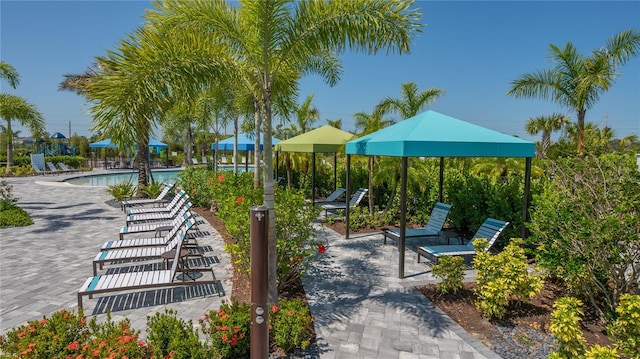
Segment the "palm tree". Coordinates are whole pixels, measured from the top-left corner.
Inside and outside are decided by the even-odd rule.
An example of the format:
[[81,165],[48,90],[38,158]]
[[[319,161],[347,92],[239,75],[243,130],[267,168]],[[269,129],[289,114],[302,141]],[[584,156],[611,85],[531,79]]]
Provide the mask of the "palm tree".
[[[368,114],[364,112],[359,112],[353,115],[355,122],[356,130],[361,129],[360,137],[377,131],[392,124],[394,122],[390,120],[383,120],[380,112],[373,111],[375,112],[372,114]],[[374,176],[375,156],[369,156],[368,165],[369,169],[368,188],[368,201],[370,214],[374,214],[374,208],[373,185]]]
[[20,82],[20,78],[19,74],[15,68],[10,64],[0,60],[0,79],[6,80],[12,88],[16,89]]
[[549,147],[551,144],[551,133],[561,129],[563,125],[569,121],[568,117],[557,113],[550,116],[541,116],[529,119],[525,127],[526,131],[531,135],[535,135],[542,131],[542,138],[540,148],[539,158],[545,158]]
[[326,121],[328,125],[338,129],[341,129],[342,127],[342,119],[333,120],[327,119]]
[[[381,116],[390,112],[399,114],[402,120],[416,116],[421,111],[429,106],[446,92],[441,89],[432,88],[418,92],[418,86],[413,82],[409,82],[401,85],[401,98],[387,97],[380,101],[375,110]],[[400,181],[400,166],[394,166],[393,172],[395,177],[394,185],[386,210],[390,209],[397,191],[397,186]]]
[[582,56],[570,41],[561,49],[554,45],[550,45],[550,59],[555,65],[550,69],[525,74],[511,82],[512,87],[506,94],[518,98],[539,98],[552,101],[577,112],[577,152],[579,156],[584,156],[584,135],[586,111],[592,108],[597,102],[602,94],[610,89],[619,74],[618,67],[625,64],[629,60],[640,53],[640,32],[630,28],[615,35],[601,48],[593,51],[590,56]]
[[[190,34],[208,34],[210,43],[228,45],[231,56],[227,57],[238,61],[225,63],[225,68],[245,82],[259,101],[264,135],[264,204],[269,210],[269,296],[271,302],[277,302],[276,271],[276,240],[272,146],[272,124],[273,104],[282,94],[297,91],[297,82],[300,75],[311,73],[320,74],[331,86],[337,82],[336,69],[338,65],[334,54],[348,49],[373,54],[383,51],[404,53],[409,51],[412,35],[421,29],[419,10],[410,8],[414,1],[406,0],[376,1],[363,0],[341,1],[292,1],[282,0],[242,1],[239,6],[231,6],[224,0],[204,1],[168,0],[153,2],[156,10],[148,12],[148,18],[178,28],[190,28]],[[181,73],[193,81],[193,70],[186,68]]]
[[[7,122],[6,128],[7,138],[7,161],[6,172],[9,172],[10,168],[14,164],[13,155],[13,132],[11,126],[11,121],[16,120],[23,126],[26,126],[34,137],[44,132],[45,121],[42,115],[33,104],[31,104],[21,97],[4,93],[0,93],[0,117]],[[12,88],[16,88],[20,81],[20,76],[13,66],[5,62],[0,62],[0,78],[6,80]]]
[[432,88],[418,92],[418,86],[413,82],[409,82],[401,85],[402,89],[400,98],[388,97],[382,100],[376,107],[376,111],[381,113],[383,115],[390,112],[399,114],[402,120],[413,117],[429,106],[436,100],[446,92],[441,89]]

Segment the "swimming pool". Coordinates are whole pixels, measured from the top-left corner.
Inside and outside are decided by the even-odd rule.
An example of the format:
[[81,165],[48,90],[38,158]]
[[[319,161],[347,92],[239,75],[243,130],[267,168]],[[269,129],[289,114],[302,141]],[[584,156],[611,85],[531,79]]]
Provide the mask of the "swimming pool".
[[[130,182],[136,185],[138,181],[137,178],[139,172],[128,171],[127,172],[107,173],[92,175],[88,175],[69,179],[65,182],[75,185],[92,186],[107,186]],[[177,180],[177,177],[181,170],[152,170],[153,179],[157,182],[173,182]],[[219,167],[219,170],[233,170],[233,165],[224,165]],[[245,167],[240,165],[237,170],[240,172],[245,172]],[[249,171],[253,171],[253,167],[249,167]]]
[[[138,181],[138,171],[134,172],[125,172],[102,174],[94,175],[90,175],[68,179],[66,182],[74,185],[93,186],[106,186],[129,182],[135,185]],[[170,170],[168,171],[152,171],[153,179],[157,182],[174,182],[177,178],[178,173],[180,173],[180,170]]]

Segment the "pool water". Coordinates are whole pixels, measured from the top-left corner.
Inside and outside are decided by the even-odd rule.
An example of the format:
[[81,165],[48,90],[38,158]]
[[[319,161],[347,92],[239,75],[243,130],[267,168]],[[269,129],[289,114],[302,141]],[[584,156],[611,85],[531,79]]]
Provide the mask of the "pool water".
[[[65,182],[75,185],[94,186],[107,186],[130,182],[135,185],[138,183],[138,172],[114,173],[84,176],[70,179]],[[152,171],[153,179],[157,182],[172,182],[176,181],[179,170],[173,171]]]
[[[129,182],[136,185],[138,181],[138,171],[133,172],[127,172],[109,173],[94,175],[90,175],[68,179],[65,181],[73,185],[96,186],[109,186]],[[176,181],[181,170],[153,170],[152,172],[153,178],[155,182],[174,182]],[[233,170],[233,165],[224,165],[219,167],[220,170]],[[237,170],[240,172],[245,172],[245,167],[240,165]],[[249,167],[249,171],[253,171],[253,167]]]

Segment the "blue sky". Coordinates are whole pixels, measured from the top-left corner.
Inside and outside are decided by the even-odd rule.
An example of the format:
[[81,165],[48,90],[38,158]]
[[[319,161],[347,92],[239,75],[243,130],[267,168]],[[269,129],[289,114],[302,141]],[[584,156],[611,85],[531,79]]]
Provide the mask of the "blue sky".
[[[370,113],[380,100],[387,96],[400,97],[402,83],[413,81],[422,89],[434,87],[446,90],[446,94],[432,105],[431,109],[473,123],[530,140],[538,140],[540,136],[529,136],[523,129],[528,118],[560,112],[570,116],[575,122],[576,114],[551,102],[529,99],[517,99],[505,96],[512,80],[523,74],[552,67],[548,57],[549,44],[564,46],[569,40],[585,55],[600,47],[616,33],[632,27],[640,32],[640,1],[613,2],[580,1],[552,2],[530,1],[421,1],[416,4],[422,9],[424,29],[417,37],[409,55],[384,55],[369,56],[357,53],[342,54],[344,68],[340,83],[332,89],[314,75],[301,80],[301,102],[310,94],[315,94],[314,104],[320,110],[321,120],[316,126],[324,124],[326,119],[342,119],[344,130],[354,131],[353,113],[362,111]],[[69,134],[69,121],[72,133],[90,136],[91,117],[87,112],[90,107],[82,97],[70,92],[59,92],[57,88],[65,73],[81,73],[98,57],[116,46],[121,38],[143,23],[142,15],[150,3],[146,1],[18,1],[0,0],[0,59],[13,65],[22,77],[20,86],[14,90],[4,81],[0,83],[0,91],[22,96],[35,105],[45,117],[48,131]],[[587,114],[586,120],[602,126],[606,124],[613,128],[617,137],[640,133],[640,58],[635,58],[620,69],[620,76],[614,85]]]

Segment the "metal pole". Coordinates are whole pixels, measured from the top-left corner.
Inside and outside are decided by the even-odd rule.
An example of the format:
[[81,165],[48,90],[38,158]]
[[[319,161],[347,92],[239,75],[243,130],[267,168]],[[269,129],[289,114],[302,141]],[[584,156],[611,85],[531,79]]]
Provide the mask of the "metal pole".
[[444,166],[444,157],[440,157],[439,179],[439,193],[438,200],[439,202],[443,202],[443,186]]
[[398,241],[399,259],[399,278],[404,278],[405,252],[406,242],[405,244],[406,234],[406,201],[407,181],[407,177],[408,157],[402,157],[401,174],[400,214],[400,236]]
[[528,220],[528,207],[530,192],[530,182],[532,163],[532,158],[527,156],[525,167],[525,178],[523,200],[522,217],[521,238],[524,239],[526,238],[526,225],[525,225]]
[[311,196],[312,208],[315,204],[315,185],[316,165],[316,154],[314,151],[312,154],[312,169],[311,192]]
[[253,359],[267,359],[269,356],[269,345],[268,310],[267,306],[268,292],[268,225],[269,219],[267,207],[260,206],[250,208],[250,227],[251,251],[250,255],[251,261],[251,315],[250,348],[250,357]]
[[347,154],[346,159],[346,180],[345,184],[346,194],[346,198],[345,221],[346,225],[345,232],[345,238],[348,239],[349,237],[349,216],[350,188],[350,154]]
[[334,168],[334,191],[337,190],[337,155],[338,154],[334,153],[334,162],[333,160]]

